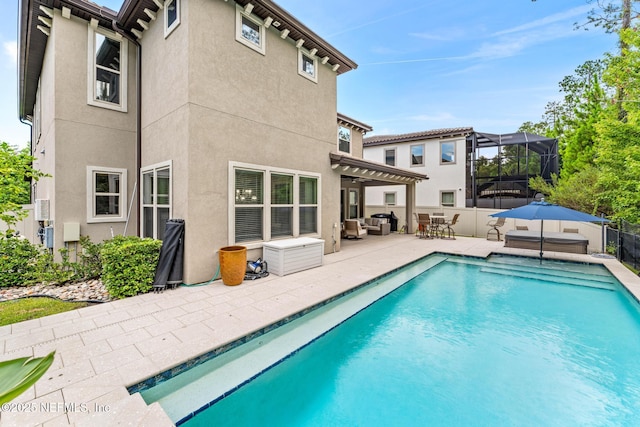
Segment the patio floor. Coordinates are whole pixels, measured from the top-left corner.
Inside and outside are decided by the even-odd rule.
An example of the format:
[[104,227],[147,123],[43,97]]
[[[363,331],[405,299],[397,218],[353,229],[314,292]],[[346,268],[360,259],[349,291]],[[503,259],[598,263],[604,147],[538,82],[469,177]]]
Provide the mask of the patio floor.
[[[169,426],[173,424],[157,403],[147,406],[139,394],[130,395],[125,388],[164,371],[378,276],[433,252],[441,252],[485,257],[492,253],[537,256],[539,251],[503,248],[504,242],[488,241],[484,239],[459,237],[455,240],[421,240],[412,235],[391,234],[387,236],[369,236],[359,241],[343,241],[341,252],[324,255],[324,266],[281,277],[273,275],[233,287],[225,286],[219,281],[203,286],[181,287],[158,294],[147,294],[11,325],[0,327],[0,360],[29,356],[40,357],[56,349],[55,361],[47,373],[30,389],[2,410],[0,421],[1,426],[69,425],[84,426],[130,425]],[[544,258],[570,260],[604,264],[640,301],[640,279],[614,259],[606,259],[585,255],[551,252],[545,252]]]

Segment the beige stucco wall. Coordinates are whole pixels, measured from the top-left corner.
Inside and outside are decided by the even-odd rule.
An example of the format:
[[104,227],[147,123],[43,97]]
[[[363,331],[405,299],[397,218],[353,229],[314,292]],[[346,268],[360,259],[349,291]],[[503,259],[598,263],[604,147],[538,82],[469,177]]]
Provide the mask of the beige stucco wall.
[[[87,165],[127,169],[127,201],[123,209],[128,210],[136,179],[135,166],[135,111],[135,46],[129,45],[128,68],[128,113],[87,105],[88,22],[75,18],[67,19],[62,17],[59,10],[55,10],[52,29],[47,45],[41,76],[40,92],[42,132],[39,139],[34,134],[34,147],[35,165],[52,176],[39,181],[34,198],[49,199],[54,230],[54,252],[63,247],[63,223],[79,222],[81,235],[90,235],[95,242],[110,238],[112,234],[122,234],[125,225],[124,221],[93,224],[87,223]],[[131,213],[134,223],[128,230],[128,234],[135,234],[135,218],[137,209],[135,205]]]
[[[210,279],[217,270],[217,250],[232,243],[229,236],[229,162],[249,163],[321,174],[321,238],[325,239],[325,251],[331,251],[332,225],[339,222],[339,176],[330,167],[328,153],[336,150],[336,74],[327,66],[319,66],[317,84],[297,74],[297,49],[291,40],[282,40],[274,28],[267,30],[265,56],[235,41],[235,6],[233,2],[194,0],[182,3],[181,24],[165,39],[161,14],[145,33],[141,42],[143,55],[143,147],[142,166],[172,160],[172,217],[186,219],[184,282],[193,283]],[[261,256],[261,245],[250,245],[249,259]]]

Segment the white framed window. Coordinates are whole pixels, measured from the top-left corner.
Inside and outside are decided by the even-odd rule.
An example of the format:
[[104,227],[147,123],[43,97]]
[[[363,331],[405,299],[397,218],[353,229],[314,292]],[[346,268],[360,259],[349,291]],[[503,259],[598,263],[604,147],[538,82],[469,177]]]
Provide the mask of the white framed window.
[[316,83],[318,79],[317,76],[317,58],[309,53],[301,47],[298,51],[298,73],[302,76]]
[[169,161],[145,167],[141,169],[142,186],[141,193],[141,236],[162,240],[164,237],[166,221],[171,218],[172,212],[172,163]]
[[119,168],[112,168],[93,166],[87,166],[87,223],[110,222],[121,222],[126,221],[127,181],[127,170]]
[[266,43],[265,28],[262,22],[257,18],[245,13],[243,8],[237,5],[236,12],[236,40],[241,43],[264,55],[266,51],[265,45]]
[[230,162],[229,173],[229,182],[233,184],[230,189],[229,212],[230,243],[256,244],[278,238],[295,237],[302,235],[318,235],[320,225],[320,205],[318,195],[320,191],[320,174],[234,162]]
[[419,144],[415,145],[410,145],[410,166],[424,166],[424,144]]
[[395,192],[384,192],[384,204],[387,206],[395,206],[396,204],[396,197],[397,193]]
[[180,0],[166,0],[164,6],[164,37],[167,38],[175,29],[180,23]]
[[128,42],[119,35],[101,28],[94,28],[88,25],[88,72],[87,103],[91,105],[126,112],[127,108],[127,72]]
[[440,151],[441,157],[440,164],[456,164],[456,147],[455,142],[444,142],[444,141],[440,143]]
[[352,137],[351,129],[343,126],[339,126],[338,133],[338,150],[347,153],[351,153],[351,135]]
[[384,163],[387,165],[392,166],[396,166],[396,150],[395,148],[391,148],[389,149],[385,149],[384,152]]
[[451,207],[455,207],[455,192],[453,191],[442,191],[440,192],[441,206]]

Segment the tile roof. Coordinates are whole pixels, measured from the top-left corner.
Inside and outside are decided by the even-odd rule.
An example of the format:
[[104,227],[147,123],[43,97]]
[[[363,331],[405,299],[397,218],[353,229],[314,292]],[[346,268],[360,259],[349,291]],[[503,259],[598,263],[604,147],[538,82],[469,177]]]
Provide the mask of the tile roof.
[[459,127],[455,128],[450,128],[436,129],[404,134],[371,136],[371,137],[364,138],[363,143],[364,147],[371,146],[413,141],[427,139],[460,136],[465,136],[473,131],[473,127]]

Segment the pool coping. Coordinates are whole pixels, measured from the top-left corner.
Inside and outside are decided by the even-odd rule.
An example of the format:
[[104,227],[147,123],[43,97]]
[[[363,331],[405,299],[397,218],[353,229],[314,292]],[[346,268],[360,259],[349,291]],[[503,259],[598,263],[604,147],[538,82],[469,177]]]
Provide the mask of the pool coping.
[[[139,394],[128,395],[127,388],[262,329],[297,312],[307,310],[322,301],[363,285],[373,279],[433,253],[441,253],[485,258],[492,253],[536,257],[538,251],[504,248],[503,243],[476,238],[459,237],[455,240],[422,240],[409,235],[369,236],[361,241],[343,242],[343,251],[325,255],[323,266],[282,277],[274,275],[234,287],[228,287],[217,282],[201,287],[182,287],[159,294],[147,294],[17,324],[0,327],[0,342],[3,360],[18,357],[44,355],[53,349],[57,351],[53,366],[38,383],[14,401],[14,407],[2,412],[2,425],[38,425],[50,422],[62,425],[111,425],[120,421],[129,424],[162,426],[174,425],[158,404],[146,405]],[[587,255],[546,252],[544,258],[604,265],[625,287],[636,301],[640,301],[640,279],[616,260],[598,258]]]

